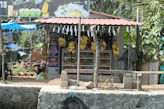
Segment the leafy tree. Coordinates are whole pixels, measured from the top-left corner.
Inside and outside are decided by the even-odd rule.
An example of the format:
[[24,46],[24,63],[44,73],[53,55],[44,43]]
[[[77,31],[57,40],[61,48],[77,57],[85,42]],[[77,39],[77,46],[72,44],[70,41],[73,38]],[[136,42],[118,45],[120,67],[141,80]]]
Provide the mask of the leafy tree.
[[31,32],[33,31],[23,31],[19,33],[16,35],[15,36],[14,41],[20,46],[26,48],[31,48],[31,43],[32,45],[32,47],[35,48],[41,47],[43,43],[43,39],[45,34],[46,34],[46,31],[42,30],[39,30],[35,31]]
[[[131,19],[136,20],[136,11],[138,6],[142,11],[141,12],[142,16],[142,20],[144,23],[144,25],[141,30],[143,32],[141,33],[142,39],[142,47],[141,51],[142,53],[142,57],[143,61],[153,60],[159,58],[159,44],[161,44],[161,36],[160,34],[162,30],[164,27],[164,1],[162,0],[112,0],[106,1],[108,0],[103,0],[103,3],[99,3],[102,2],[98,0],[94,0],[91,5],[95,5],[96,6],[91,6],[92,10],[102,12],[104,12],[108,14],[111,14],[127,18]],[[136,34],[135,28],[134,28],[131,33],[132,40],[131,41],[132,46],[135,47]],[[125,37],[125,44],[128,45],[128,35],[126,30],[124,35]],[[101,5],[104,4],[109,6],[105,8]],[[115,8],[110,8],[113,6]]]

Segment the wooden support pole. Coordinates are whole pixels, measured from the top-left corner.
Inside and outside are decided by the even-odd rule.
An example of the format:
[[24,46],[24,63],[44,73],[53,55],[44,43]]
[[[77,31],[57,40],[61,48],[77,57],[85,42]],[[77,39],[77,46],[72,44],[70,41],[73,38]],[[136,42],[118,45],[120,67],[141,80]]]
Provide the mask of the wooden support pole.
[[131,50],[130,52],[131,48],[131,41],[130,30],[130,26],[129,28],[129,33],[128,31],[129,38],[129,42],[128,55],[128,70],[130,70],[130,59],[131,55],[130,57],[131,53]]
[[78,32],[78,47],[77,60],[77,84],[79,87],[79,83],[80,69],[80,44],[81,30],[81,18],[79,18]]
[[[137,36],[136,41],[136,51],[137,57],[136,66],[136,70],[139,70],[139,57],[138,53],[139,55],[140,42],[139,28],[139,26],[137,26],[136,29],[136,38]],[[137,22],[140,22],[141,21],[141,17],[140,10],[139,6],[137,6]]]
[[46,31],[47,31],[45,35],[45,44],[46,48],[45,46],[46,52],[45,57],[46,61],[45,72],[46,78],[47,80],[48,70],[48,58],[47,60],[48,56],[47,54],[48,46],[48,41],[49,29],[49,25],[46,25]]
[[0,46],[1,50],[0,53],[1,51],[2,61],[2,74],[3,84],[5,81],[5,72],[4,69],[5,71],[4,66],[4,60],[5,62],[4,55],[4,51],[3,38],[2,30],[1,25],[1,17],[0,20]]
[[136,42],[136,52],[137,56],[136,67],[137,72],[139,69],[139,54],[138,56],[139,52],[139,45],[140,41],[139,30],[139,26],[137,26],[136,29],[136,37],[137,35]]
[[96,34],[96,25],[94,25],[90,27],[94,42],[96,43],[96,53],[95,64],[94,77],[94,87],[97,88],[98,88],[98,76],[99,70],[100,56],[100,51],[99,42],[98,38]]

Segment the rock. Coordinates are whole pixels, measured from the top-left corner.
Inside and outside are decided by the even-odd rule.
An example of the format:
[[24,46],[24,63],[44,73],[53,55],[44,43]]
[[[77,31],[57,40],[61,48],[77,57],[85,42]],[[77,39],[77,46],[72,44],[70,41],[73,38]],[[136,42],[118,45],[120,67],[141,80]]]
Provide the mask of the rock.
[[87,89],[91,89],[94,88],[94,85],[92,81],[90,81],[86,83],[85,86]]
[[62,70],[61,77],[61,87],[63,88],[68,87],[68,82],[69,80],[68,79],[67,72],[63,71]]

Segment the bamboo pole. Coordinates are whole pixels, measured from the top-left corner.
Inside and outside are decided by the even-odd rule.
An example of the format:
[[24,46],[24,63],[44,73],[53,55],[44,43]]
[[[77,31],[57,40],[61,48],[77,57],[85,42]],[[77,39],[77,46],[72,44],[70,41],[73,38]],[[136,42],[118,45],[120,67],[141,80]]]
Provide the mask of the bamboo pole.
[[77,61],[77,84],[79,87],[79,83],[80,69],[80,44],[81,30],[81,18],[79,18],[78,32],[78,48]]
[[4,64],[4,51],[3,38],[2,30],[1,25],[1,17],[0,19],[0,39],[1,47],[0,48],[1,48],[2,62],[2,78],[4,83],[5,81],[5,72],[4,69],[5,71]]

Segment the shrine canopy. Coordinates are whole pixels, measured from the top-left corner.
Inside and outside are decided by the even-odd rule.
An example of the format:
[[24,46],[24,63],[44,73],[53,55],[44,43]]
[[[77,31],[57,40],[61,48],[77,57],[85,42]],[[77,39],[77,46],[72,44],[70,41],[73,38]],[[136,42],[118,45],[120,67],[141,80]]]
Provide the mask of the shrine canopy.
[[3,31],[4,30],[36,30],[37,29],[37,25],[35,24],[31,24],[21,25],[14,22],[12,23],[2,23],[1,27]]

